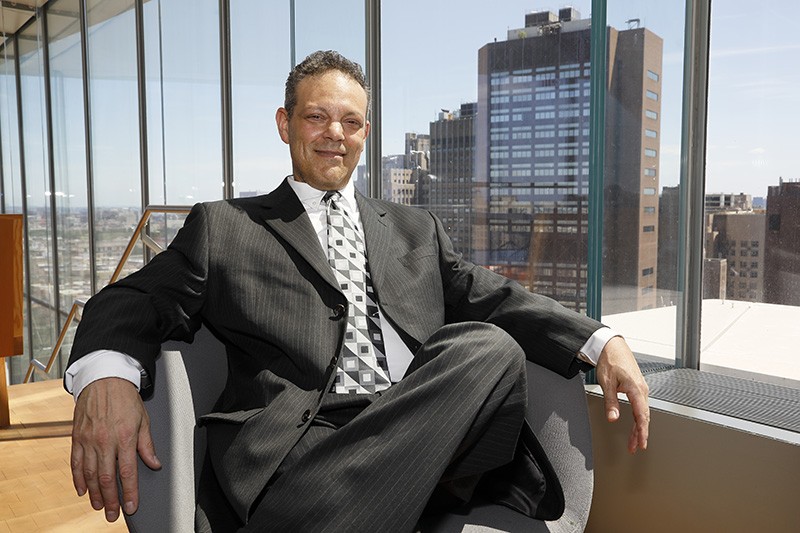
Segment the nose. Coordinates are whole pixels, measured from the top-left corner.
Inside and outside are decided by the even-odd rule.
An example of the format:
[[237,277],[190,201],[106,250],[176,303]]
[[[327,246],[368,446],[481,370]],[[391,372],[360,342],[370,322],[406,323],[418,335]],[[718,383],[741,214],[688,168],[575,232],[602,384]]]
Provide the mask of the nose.
[[329,125],[326,131],[326,136],[333,140],[344,140],[344,130],[342,124],[338,121],[332,120]]

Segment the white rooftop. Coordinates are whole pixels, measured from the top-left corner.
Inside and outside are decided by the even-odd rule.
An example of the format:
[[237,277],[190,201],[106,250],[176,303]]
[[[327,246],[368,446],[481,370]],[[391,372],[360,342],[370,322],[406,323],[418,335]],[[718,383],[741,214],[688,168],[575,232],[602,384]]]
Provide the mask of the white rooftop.
[[[729,300],[703,300],[700,361],[701,369],[765,381],[785,386],[800,387],[800,307]],[[603,323],[613,328],[625,337],[634,352],[675,361],[676,325],[676,306],[659,308],[604,316]]]

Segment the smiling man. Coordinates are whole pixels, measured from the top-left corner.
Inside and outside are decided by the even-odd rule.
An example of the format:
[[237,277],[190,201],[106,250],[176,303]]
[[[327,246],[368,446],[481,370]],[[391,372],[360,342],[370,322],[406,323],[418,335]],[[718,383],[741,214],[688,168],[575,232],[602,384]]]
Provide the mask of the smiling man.
[[138,506],[136,454],[151,468],[159,468],[141,398],[153,393],[155,361],[162,343],[169,339],[190,340],[202,324],[227,345],[229,380],[213,412],[200,419],[207,429],[208,450],[197,498],[198,531],[410,531],[424,512],[466,505],[478,494],[536,518],[555,519],[565,506],[560,485],[524,417],[526,400],[525,359],[569,377],[596,364],[611,422],[619,418],[617,392],[627,392],[635,418],[628,446],[631,453],[648,445],[647,387],[625,342],[601,325],[456,255],[438,219],[428,212],[364,197],[355,191],[351,178],[369,133],[369,91],[360,67],[332,51],[314,53],[292,70],[287,81],[285,105],[275,113],[279,135],[290,147],[293,174],[268,196],[197,204],[169,248],[138,272],[104,289],[87,303],[75,340],[64,386],[76,396],[72,454],[73,481],[79,494],[89,493],[91,504],[115,521],[121,509],[116,480],[122,480],[122,510],[132,514]]

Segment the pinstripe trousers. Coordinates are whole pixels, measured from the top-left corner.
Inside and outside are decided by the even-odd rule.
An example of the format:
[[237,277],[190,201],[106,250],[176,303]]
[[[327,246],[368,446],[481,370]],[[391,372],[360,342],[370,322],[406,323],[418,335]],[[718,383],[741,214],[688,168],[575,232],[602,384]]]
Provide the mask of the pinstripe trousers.
[[[435,489],[453,494],[460,500],[469,500],[481,474],[512,461],[527,406],[525,356],[520,346],[502,330],[490,324],[470,322],[444,326],[419,349],[405,377],[385,391],[372,395],[327,395],[316,418],[267,485],[246,526],[239,531],[312,532],[405,532],[413,529]],[[200,529],[230,532],[232,523],[211,518]]]

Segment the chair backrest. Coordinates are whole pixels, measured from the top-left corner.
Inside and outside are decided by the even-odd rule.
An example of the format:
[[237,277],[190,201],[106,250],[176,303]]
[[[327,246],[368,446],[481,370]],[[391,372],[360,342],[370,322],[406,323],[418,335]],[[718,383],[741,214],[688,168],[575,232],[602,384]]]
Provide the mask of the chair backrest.
[[[157,364],[155,394],[145,404],[150,416],[155,448],[164,466],[161,471],[153,472],[139,462],[140,511],[125,519],[131,532],[168,531],[178,533],[193,531],[196,485],[205,452],[205,432],[195,426],[197,417],[211,411],[224,386],[228,374],[224,345],[203,327],[192,344],[173,342],[165,344]],[[467,514],[449,515],[433,521],[425,531],[440,532],[518,531],[562,533],[583,531],[588,520],[593,488],[593,470],[591,432],[582,375],[569,380],[532,363],[527,363],[529,397],[527,418],[561,480],[566,500],[566,511],[558,521],[539,522],[497,505],[476,507]]]

